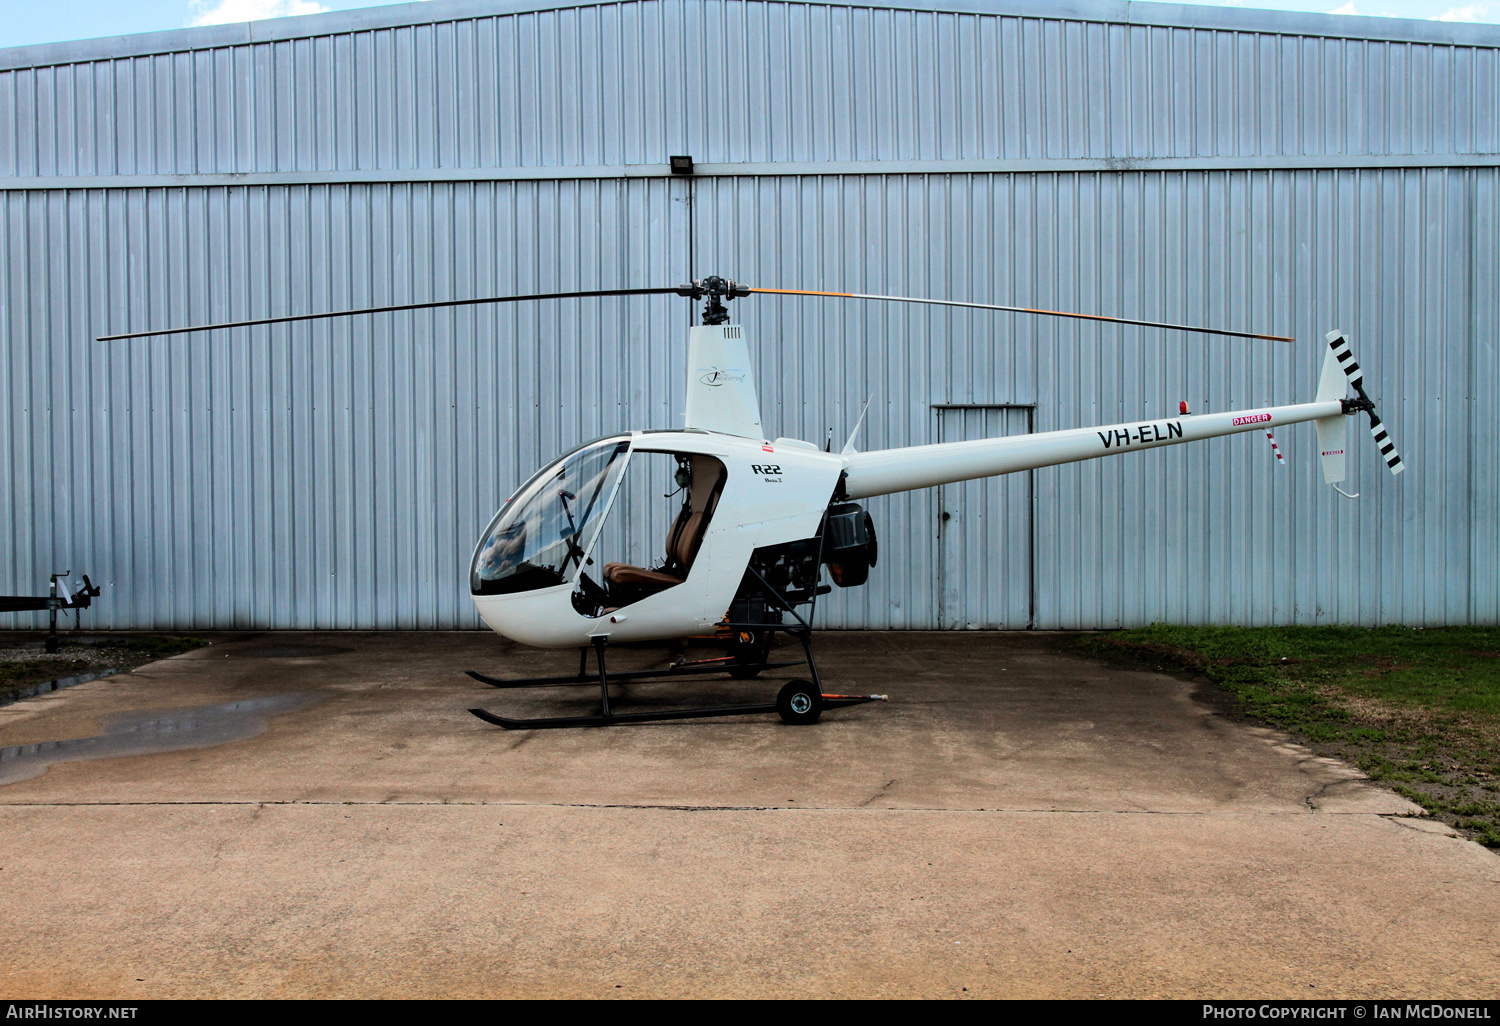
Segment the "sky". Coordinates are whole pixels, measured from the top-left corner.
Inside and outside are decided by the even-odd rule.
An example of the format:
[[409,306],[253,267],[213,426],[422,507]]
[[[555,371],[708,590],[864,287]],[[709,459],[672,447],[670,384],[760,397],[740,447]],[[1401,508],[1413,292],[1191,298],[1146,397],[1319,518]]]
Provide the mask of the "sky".
[[[201,25],[230,23],[364,7],[386,6],[377,0],[0,0],[0,47],[129,34]],[[1500,24],[1500,0],[1272,0],[1197,0],[1207,5]]]

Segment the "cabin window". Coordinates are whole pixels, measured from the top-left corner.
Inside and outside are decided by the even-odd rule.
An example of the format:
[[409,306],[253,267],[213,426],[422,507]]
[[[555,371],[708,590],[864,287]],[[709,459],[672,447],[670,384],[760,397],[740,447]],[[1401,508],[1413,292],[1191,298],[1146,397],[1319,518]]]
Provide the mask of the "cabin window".
[[596,538],[628,457],[628,439],[586,445],[543,469],[507,501],[492,522],[476,552],[471,571],[471,591],[475,594],[504,594],[553,586],[571,581],[583,563]]

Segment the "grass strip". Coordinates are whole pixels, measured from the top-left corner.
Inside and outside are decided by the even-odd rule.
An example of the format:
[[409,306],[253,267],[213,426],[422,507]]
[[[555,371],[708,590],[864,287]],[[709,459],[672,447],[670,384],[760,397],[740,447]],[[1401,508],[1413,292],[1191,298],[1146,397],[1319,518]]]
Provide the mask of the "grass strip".
[[1159,624],[1150,627],[1082,636],[1075,643],[1086,653],[1113,661],[1205,678],[1230,695],[1237,713],[1287,732],[1320,754],[1342,758],[1478,842],[1500,849],[1500,628],[1187,627]]

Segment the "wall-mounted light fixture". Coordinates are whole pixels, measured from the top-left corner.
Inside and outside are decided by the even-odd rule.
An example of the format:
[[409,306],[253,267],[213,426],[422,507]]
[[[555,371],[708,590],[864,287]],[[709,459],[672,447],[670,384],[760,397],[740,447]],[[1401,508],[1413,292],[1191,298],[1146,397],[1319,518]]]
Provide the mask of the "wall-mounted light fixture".
[[671,173],[675,175],[690,175],[694,174],[694,165],[693,158],[689,155],[674,155],[669,157]]

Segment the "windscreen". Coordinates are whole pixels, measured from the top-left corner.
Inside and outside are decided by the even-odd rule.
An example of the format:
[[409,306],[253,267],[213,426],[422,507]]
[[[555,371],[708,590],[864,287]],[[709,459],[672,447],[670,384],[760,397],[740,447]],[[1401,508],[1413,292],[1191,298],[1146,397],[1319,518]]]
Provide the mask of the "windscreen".
[[471,591],[475,594],[503,594],[548,587],[569,582],[594,540],[627,459],[628,439],[590,444],[546,467],[513,496],[495,517],[478,548],[471,571]]

